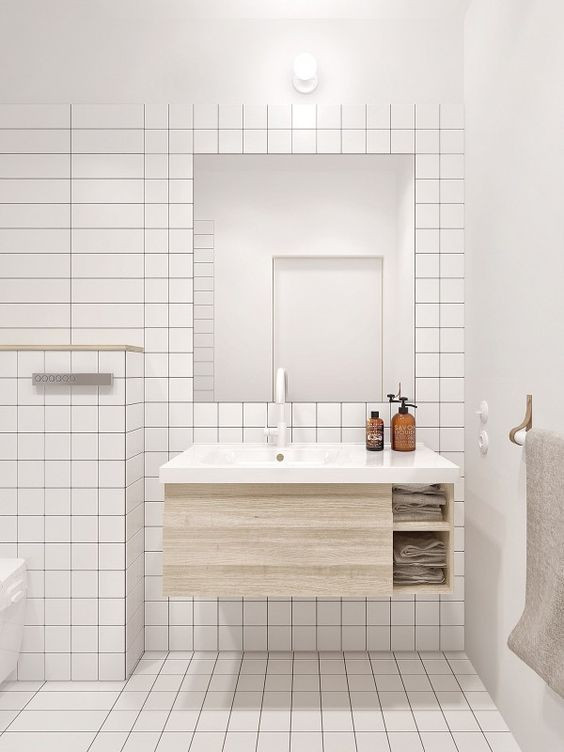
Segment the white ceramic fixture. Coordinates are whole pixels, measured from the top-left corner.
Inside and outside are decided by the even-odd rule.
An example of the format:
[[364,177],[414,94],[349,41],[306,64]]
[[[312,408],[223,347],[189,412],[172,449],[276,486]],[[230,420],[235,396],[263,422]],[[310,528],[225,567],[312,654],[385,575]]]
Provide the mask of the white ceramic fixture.
[[275,428],[269,428],[267,425],[264,430],[267,440],[272,437],[276,437],[276,447],[283,448],[287,446],[288,441],[287,437],[288,433],[288,427],[286,421],[286,400],[288,380],[287,373],[284,368],[278,368],[276,373],[275,390],[275,402],[277,406],[278,414],[278,420]]
[[478,443],[481,455],[485,455],[488,453],[489,445],[489,437],[487,431],[482,430],[479,435]]
[[274,467],[282,463],[286,466],[302,467],[307,466],[312,467],[333,464],[337,461],[340,449],[336,447],[328,447],[309,445],[294,445],[282,451],[274,451],[271,447],[251,445],[243,448],[230,448],[226,451],[221,445],[217,445],[208,452],[204,451],[199,458],[201,463],[214,466],[223,465],[238,467]]
[[418,444],[415,452],[394,452],[388,447],[382,452],[367,452],[363,444],[317,444],[297,443],[286,449],[250,443],[242,444],[196,444],[174,458],[160,468],[160,481],[166,484],[215,483],[454,483],[459,477],[459,467],[422,444]]
[[305,52],[297,55],[294,60],[293,71],[293,84],[297,91],[301,93],[311,93],[316,89],[318,84],[317,71],[317,59],[310,53]]
[[476,412],[480,419],[480,422],[484,424],[487,423],[489,415],[489,408],[488,404],[485,400],[481,400],[479,408]]
[[26,600],[27,579],[26,574],[26,565],[24,559],[11,559],[1,558],[0,563],[0,682],[4,681],[13,671],[16,667],[22,643]]

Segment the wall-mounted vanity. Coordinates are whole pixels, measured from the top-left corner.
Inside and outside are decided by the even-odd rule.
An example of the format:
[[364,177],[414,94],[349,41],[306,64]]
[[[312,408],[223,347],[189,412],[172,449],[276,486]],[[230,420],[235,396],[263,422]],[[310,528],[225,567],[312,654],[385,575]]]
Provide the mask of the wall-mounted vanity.
[[[161,467],[160,479],[165,486],[164,541],[164,596],[241,596],[245,597],[286,596],[388,596],[398,592],[449,593],[453,588],[453,485],[459,476],[459,467],[421,444],[413,453],[367,453],[361,444],[296,444],[284,449],[257,444],[217,445],[195,445]],[[394,534],[405,532],[424,535],[431,532],[445,544],[444,580],[441,584],[395,585],[393,571]],[[394,521],[392,511],[392,487],[397,484],[439,484],[446,498],[441,521]]]

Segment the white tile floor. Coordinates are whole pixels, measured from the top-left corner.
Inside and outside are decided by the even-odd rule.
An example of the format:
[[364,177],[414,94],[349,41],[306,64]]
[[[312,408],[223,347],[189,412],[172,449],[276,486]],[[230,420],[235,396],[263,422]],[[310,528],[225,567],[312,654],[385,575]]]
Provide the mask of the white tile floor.
[[11,682],[0,686],[0,752],[224,752],[520,752],[517,745],[467,657],[461,653],[237,653],[146,653],[128,682]]

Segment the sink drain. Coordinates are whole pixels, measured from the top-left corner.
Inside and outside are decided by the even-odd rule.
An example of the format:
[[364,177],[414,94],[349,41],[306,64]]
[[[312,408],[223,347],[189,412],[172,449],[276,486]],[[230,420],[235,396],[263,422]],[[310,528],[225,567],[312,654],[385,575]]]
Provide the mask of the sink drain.
[[276,460],[279,462],[282,462],[284,459],[284,454],[280,453],[279,452],[276,456]]

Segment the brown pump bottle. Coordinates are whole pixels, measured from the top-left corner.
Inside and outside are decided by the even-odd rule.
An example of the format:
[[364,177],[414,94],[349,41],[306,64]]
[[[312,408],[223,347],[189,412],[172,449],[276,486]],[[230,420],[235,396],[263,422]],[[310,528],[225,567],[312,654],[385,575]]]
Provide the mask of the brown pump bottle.
[[415,417],[409,413],[408,407],[416,408],[416,404],[407,403],[407,397],[401,397],[398,401],[401,403],[397,414],[394,415],[391,421],[390,431],[391,435],[391,447],[393,451],[407,452],[416,450],[416,424]]

